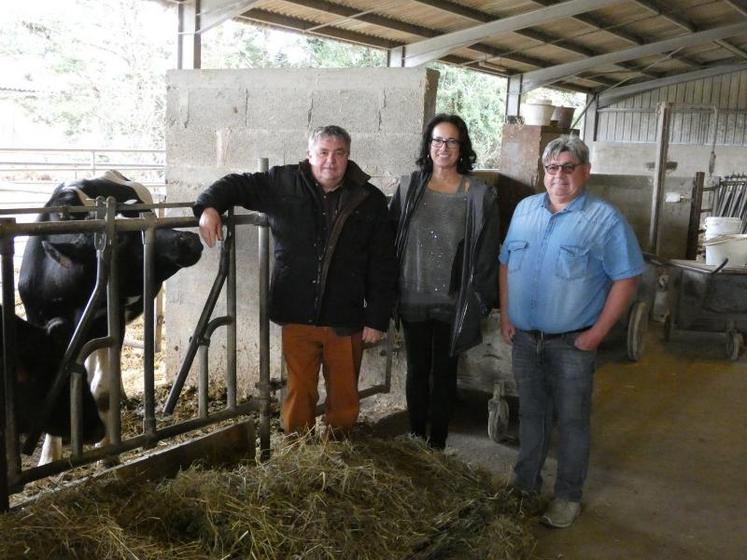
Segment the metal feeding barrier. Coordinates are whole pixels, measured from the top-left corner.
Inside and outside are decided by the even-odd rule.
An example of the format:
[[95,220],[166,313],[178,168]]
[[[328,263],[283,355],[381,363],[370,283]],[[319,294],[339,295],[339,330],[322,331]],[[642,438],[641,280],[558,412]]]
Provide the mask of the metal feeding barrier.
[[747,175],[739,174],[720,178],[718,184],[713,191],[711,215],[719,217],[736,217],[742,219],[741,233],[747,233]]
[[[209,413],[206,406],[201,406],[198,417],[171,424],[157,422],[155,405],[154,358],[154,280],[152,272],[155,255],[151,241],[157,228],[187,228],[199,225],[195,217],[116,219],[117,205],[115,198],[99,199],[95,208],[96,218],[86,220],[18,224],[14,218],[0,219],[0,251],[2,271],[3,343],[4,348],[0,391],[0,511],[8,510],[10,493],[20,491],[26,483],[138,448],[151,448],[158,441],[228,419],[256,412],[260,414],[260,445],[263,457],[269,455],[271,393],[279,383],[271,383],[269,364],[269,320],[267,310],[267,298],[269,282],[269,238],[267,217],[255,212],[239,216],[230,213],[226,222],[227,232],[221,248],[221,267],[189,346],[202,347],[198,388],[202,402],[207,394],[207,348],[212,334],[219,325],[227,327],[228,353],[226,368],[227,401],[225,409]],[[13,261],[15,236],[91,232],[96,237],[97,279],[84,313],[76,328],[36,422],[22,443],[16,429],[14,400],[16,375],[14,303],[15,297]],[[142,231],[144,243],[144,412],[142,433],[124,441],[121,436],[120,377],[119,317],[110,311],[117,305],[109,305],[107,337],[87,341],[86,333],[95,309],[105,297],[109,303],[117,301],[119,296],[116,269],[116,234],[133,231]],[[258,396],[237,403],[236,390],[236,304],[235,229],[236,225],[252,225],[259,228],[260,326],[259,338],[260,358]],[[81,378],[82,364],[90,353],[99,348],[110,348],[109,359],[114,378],[110,380],[109,438],[112,443],[100,447],[84,449],[82,443]],[[71,383],[71,451],[66,458],[23,470],[19,453],[30,455],[36,447],[43,423],[65,383]],[[206,320],[213,313],[219,292],[228,277],[226,316]],[[164,207],[189,207],[189,203],[127,205],[127,210],[145,212]],[[180,371],[188,371],[196,353],[190,350]],[[90,207],[65,207],[67,212],[90,212]],[[174,403],[179,390],[172,390],[169,403]],[[38,207],[37,213],[54,209]]]

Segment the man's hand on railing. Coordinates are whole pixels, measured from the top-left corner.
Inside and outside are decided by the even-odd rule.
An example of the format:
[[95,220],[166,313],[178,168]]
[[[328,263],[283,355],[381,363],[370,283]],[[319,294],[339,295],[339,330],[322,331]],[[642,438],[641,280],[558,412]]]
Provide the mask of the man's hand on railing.
[[201,237],[209,247],[213,247],[217,241],[221,241],[223,238],[222,227],[222,220],[220,214],[213,207],[206,207],[201,214],[199,221],[199,229]]

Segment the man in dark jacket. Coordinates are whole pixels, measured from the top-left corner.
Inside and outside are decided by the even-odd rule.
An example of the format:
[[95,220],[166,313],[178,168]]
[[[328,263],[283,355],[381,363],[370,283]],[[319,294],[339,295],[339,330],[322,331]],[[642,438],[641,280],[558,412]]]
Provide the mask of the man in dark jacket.
[[355,424],[359,410],[357,385],[363,343],[375,343],[382,339],[387,329],[395,296],[397,272],[392,230],[387,220],[387,205],[383,193],[368,182],[369,177],[349,158],[350,136],[344,129],[333,125],[316,128],[309,137],[307,159],[297,164],[273,167],[267,172],[226,175],[198,196],[193,211],[200,220],[200,233],[209,247],[222,238],[221,214],[235,204],[267,214],[274,240],[274,265],[271,285],[270,319],[282,326],[282,345],[288,373],[287,397],[282,408],[283,427],[288,432],[306,431],[314,425],[319,369],[323,365],[327,393],[325,423],[334,430],[346,432]]

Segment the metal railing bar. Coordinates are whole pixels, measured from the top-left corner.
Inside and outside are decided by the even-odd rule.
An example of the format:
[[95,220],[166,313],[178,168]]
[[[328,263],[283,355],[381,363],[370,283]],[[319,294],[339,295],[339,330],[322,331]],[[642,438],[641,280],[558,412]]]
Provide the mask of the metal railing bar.
[[222,410],[211,414],[206,418],[194,418],[175,424],[157,429],[153,437],[143,434],[124,440],[118,445],[108,445],[87,450],[79,457],[69,457],[22,471],[10,483],[11,488],[15,488],[36,480],[60,473],[75,467],[86,465],[111,456],[116,453],[122,453],[140,448],[151,447],[155,441],[166,439],[201,428],[211,424],[236,417],[248,415],[259,410],[260,404],[253,398],[248,401],[240,404],[233,410]]
[[[72,220],[60,222],[33,222],[6,224],[0,225],[0,234],[18,236],[76,232],[79,233],[100,232],[105,230],[107,220],[97,219],[90,220]],[[197,227],[199,223],[196,217],[170,217],[160,218],[155,225],[156,229],[165,228],[180,228]],[[150,220],[142,218],[119,218],[115,220],[116,231],[123,232],[141,231],[149,226]],[[267,216],[258,212],[249,213],[235,216],[236,223],[260,226],[268,225]]]
[[231,228],[229,228],[222,243],[219,259],[219,269],[194,330],[181,366],[175,378],[169,394],[163,408],[163,413],[169,415],[173,413],[176,404],[185,383],[195,357],[202,342],[201,337],[204,335],[230,269],[229,249],[234,240]]
[[[81,348],[86,343],[83,339],[94,316],[95,307],[103,295],[107,282],[109,269],[106,265],[111,255],[112,245],[103,233],[97,244],[97,268],[96,283],[87,303],[81,318],[74,331],[54,380],[44,400],[42,410],[29,430],[28,435],[23,444],[22,452],[27,455],[31,455],[36,447],[42,432],[42,426],[51,410],[67,376],[69,365],[73,363],[78,356]],[[99,212],[104,212],[105,208],[99,205]],[[107,226],[107,220],[96,220],[102,222]]]

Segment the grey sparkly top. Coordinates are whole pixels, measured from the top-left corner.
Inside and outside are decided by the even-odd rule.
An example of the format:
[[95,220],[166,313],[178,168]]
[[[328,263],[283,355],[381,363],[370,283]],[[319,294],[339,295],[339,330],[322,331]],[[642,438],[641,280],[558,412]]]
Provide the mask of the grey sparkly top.
[[455,294],[449,294],[453,263],[459,243],[464,239],[467,196],[465,190],[466,177],[463,177],[456,193],[439,192],[426,188],[412,215],[403,254],[400,276],[400,314],[405,321],[421,321],[432,319],[450,322],[453,318]]

